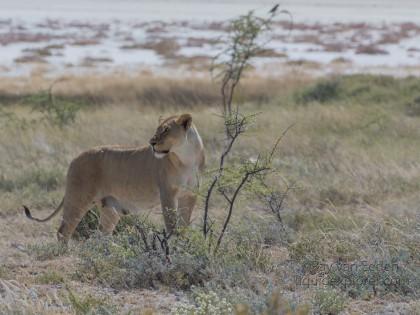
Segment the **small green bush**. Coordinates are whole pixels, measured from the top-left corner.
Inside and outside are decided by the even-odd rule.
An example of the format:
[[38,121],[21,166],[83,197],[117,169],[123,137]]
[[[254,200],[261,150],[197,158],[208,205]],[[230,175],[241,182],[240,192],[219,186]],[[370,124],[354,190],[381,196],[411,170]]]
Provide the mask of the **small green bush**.
[[86,241],[81,247],[78,254],[81,259],[80,268],[77,275],[81,278],[87,277],[102,284],[117,288],[143,288],[154,287],[160,283],[181,289],[187,289],[193,285],[202,285],[209,277],[209,271],[207,268],[208,256],[199,254],[204,251],[194,251],[195,245],[191,245],[190,242],[182,244],[180,240],[175,238],[169,241],[170,257],[163,251],[159,242],[154,243],[148,232],[147,234],[148,245],[145,244],[137,229],[131,228],[112,237],[95,236]]
[[336,80],[331,80],[327,81],[321,81],[312,86],[306,88],[295,96],[297,102],[305,104],[313,102],[326,103],[326,102],[334,100],[338,98],[340,94],[340,82]]
[[182,304],[178,306],[173,315],[229,315],[233,313],[233,305],[229,303],[226,299],[219,296],[215,292],[212,291],[208,292],[200,292],[195,294],[194,299],[194,304]]
[[77,315],[107,315],[120,314],[117,307],[109,305],[108,304],[105,299],[101,298],[101,299],[95,297],[89,294],[82,297],[73,292],[70,288],[67,288],[68,294],[68,299],[72,308]]
[[276,263],[271,261],[265,240],[267,236],[261,233],[265,225],[260,227],[260,232],[254,230],[256,223],[233,226],[216,256],[211,250],[214,245],[212,238],[204,239],[200,230],[190,228],[180,231],[177,236],[172,236],[168,241],[168,248],[169,256],[161,247],[161,243],[156,240],[156,232],[160,229],[143,218],[134,216],[126,216],[117,228],[113,236],[101,236],[98,232],[79,246],[77,254],[80,258],[80,265],[75,276],[86,281],[91,281],[115,288],[148,288],[164,285],[183,290],[187,290],[193,286],[206,287],[224,292],[225,288],[231,288],[242,286],[247,290],[256,290],[258,279],[252,280],[252,275],[261,272],[271,272],[275,270]]
[[309,314],[310,309],[310,305],[307,303],[303,303],[298,299],[288,299],[283,296],[278,290],[271,292],[267,292],[259,296],[251,296],[246,300],[239,300],[228,296],[231,300],[237,303],[229,302],[233,305],[235,305],[235,310],[234,314],[239,315],[246,315],[257,314],[261,315],[288,314],[294,314],[305,315]]
[[[32,111],[36,113],[35,118],[31,119],[21,118],[13,112],[0,107],[0,121],[2,122],[1,127],[8,125],[15,128],[24,129],[38,125],[43,122],[47,122],[48,124],[62,128],[75,122],[77,115],[81,109],[87,105],[86,101],[85,101],[79,97],[63,97],[65,96],[55,97],[50,90],[45,90],[34,94],[28,94],[23,97],[23,104],[27,105],[32,108]],[[16,94],[9,98],[5,97],[11,101],[16,98]],[[5,95],[0,96],[4,101]]]
[[23,102],[31,106],[33,110],[41,113],[45,116],[43,118],[51,124],[57,126],[61,128],[71,124],[75,122],[77,114],[80,110],[85,104],[81,102],[75,100],[71,100],[61,97],[54,97],[50,91],[41,91],[41,92],[26,97]]
[[363,105],[368,104],[389,104],[393,106],[398,106],[407,104],[407,113],[409,114],[411,106],[414,115],[417,106],[414,100],[418,97],[420,90],[420,79],[413,77],[408,77],[400,80],[390,76],[378,76],[362,74],[354,75],[342,76],[338,78],[332,78],[327,80],[323,79],[312,85],[304,88],[295,92],[294,98],[297,104],[308,104],[313,102],[324,103],[336,102],[355,103]]
[[316,314],[327,315],[334,315],[339,313],[344,310],[346,301],[346,297],[340,292],[336,290],[327,288],[325,289],[318,289],[315,294],[313,300],[314,309]]

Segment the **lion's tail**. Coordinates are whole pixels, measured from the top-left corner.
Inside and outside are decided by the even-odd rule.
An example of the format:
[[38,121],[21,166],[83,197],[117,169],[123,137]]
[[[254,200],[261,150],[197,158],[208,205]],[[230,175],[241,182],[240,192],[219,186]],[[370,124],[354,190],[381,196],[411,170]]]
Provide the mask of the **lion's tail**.
[[42,219],[32,217],[31,213],[29,209],[29,208],[24,205],[23,206],[25,213],[26,217],[32,220],[39,222],[44,222],[48,221],[56,215],[62,207],[64,202],[64,197],[61,202],[54,212],[47,217],[48,218]]

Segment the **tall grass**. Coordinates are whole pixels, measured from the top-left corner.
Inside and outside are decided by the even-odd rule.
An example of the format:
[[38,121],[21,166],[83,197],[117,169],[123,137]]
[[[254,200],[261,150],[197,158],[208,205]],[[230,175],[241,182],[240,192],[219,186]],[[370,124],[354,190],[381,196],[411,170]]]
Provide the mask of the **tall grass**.
[[[216,105],[220,100],[219,86],[208,76],[204,77],[198,76],[187,79],[181,78],[157,77],[150,73],[143,73],[131,76],[125,74],[114,73],[107,75],[65,76],[57,78],[53,94],[63,100],[86,103],[92,105],[119,104],[147,106],[164,110],[168,107],[190,109],[198,107]],[[276,96],[288,93],[290,89],[300,86],[310,79],[306,76],[282,78],[273,78],[261,77],[252,72],[248,77],[245,77],[236,101],[243,102],[252,102],[263,103]],[[28,98],[48,89],[53,81],[35,73],[32,77],[26,78],[0,80],[0,104],[11,105],[21,102],[25,97]]]
[[[203,296],[202,306],[209,301],[226,299],[227,305],[250,305],[243,308],[268,313],[270,297],[278,288],[294,310],[300,305],[310,305],[313,312],[332,313],[362,305],[368,313],[379,299],[395,312],[397,303],[411,310],[419,309],[415,302],[419,288],[417,265],[419,261],[418,210],[420,182],[419,116],[407,110],[408,106],[416,107],[420,84],[417,78],[400,79],[378,76],[361,76],[357,75],[318,80],[287,78],[266,81],[251,77],[241,88],[242,93],[237,101],[242,102],[244,113],[261,112],[247,137],[240,139],[235,150],[242,159],[255,158],[250,154],[268,150],[280,133],[292,123],[297,123],[283,140],[274,161],[288,181],[296,183],[296,187],[287,199],[283,215],[284,229],[280,229],[267,209],[257,207],[252,199],[242,198],[220,257],[207,257],[201,240],[190,235],[184,243],[172,246],[178,248],[172,265],[168,266],[164,257],[150,255],[139,248],[134,230],[108,238],[94,237],[86,241],[75,241],[69,251],[46,244],[23,248],[32,261],[30,271],[44,265],[53,266],[50,276],[33,276],[35,282],[54,283],[70,279],[79,285],[96,288],[111,287],[137,292],[135,288],[166,287],[190,298],[185,309],[198,309],[195,296]],[[18,83],[2,80],[0,90],[14,86],[13,95],[5,96],[0,107],[25,124],[0,118],[0,225],[6,232],[0,231],[1,241],[0,258],[12,248],[6,240],[13,234],[27,242],[30,236],[35,243],[52,235],[58,222],[47,223],[48,227],[19,221],[21,204],[33,205],[43,214],[48,212],[62,199],[65,183],[65,174],[70,161],[82,151],[94,146],[107,144],[145,145],[153,133],[159,117],[187,111],[192,113],[193,119],[204,141],[209,168],[213,169],[224,137],[221,119],[216,115],[217,93],[211,83],[202,79],[183,81],[153,78],[141,81],[123,77],[97,79],[71,78],[58,84],[56,94],[65,97],[102,97],[79,111],[74,123],[61,128],[47,122],[38,123],[39,114],[25,104],[18,102],[22,96],[45,89],[46,80]],[[343,285],[345,279],[352,278],[366,282],[366,273],[337,270],[326,275],[322,266],[338,262],[359,264],[364,261],[386,264],[397,262],[401,268],[393,273],[381,273],[399,281],[399,286],[385,286],[380,272],[371,273],[375,285]],[[296,283],[296,277],[329,280],[327,288],[306,287]],[[17,278],[14,267],[5,264],[0,270],[0,277]],[[200,202],[193,216],[193,226],[201,223]],[[151,210],[150,219],[159,226],[161,219],[159,211]],[[75,269],[61,262],[74,258],[80,265]],[[214,224],[220,224],[222,211],[215,209]],[[59,278],[62,269],[66,270],[66,276]],[[11,221],[20,223],[12,228]]]

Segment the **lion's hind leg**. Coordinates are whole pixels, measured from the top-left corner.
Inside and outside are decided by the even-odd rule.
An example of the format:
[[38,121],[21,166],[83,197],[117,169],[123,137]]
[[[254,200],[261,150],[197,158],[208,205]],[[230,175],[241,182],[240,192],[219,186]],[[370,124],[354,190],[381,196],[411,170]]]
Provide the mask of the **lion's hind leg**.
[[75,204],[71,204],[65,200],[64,203],[63,218],[59,229],[57,233],[57,237],[60,242],[67,243],[74,232],[77,226],[88,211],[91,200],[87,201],[83,203]]
[[105,234],[112,234],[115,228],[118,223],[120,218],[120,214],[126,214],[127,212],[118,201],[118,200],[111,196],[107,196],[101,200],[102,204],[100,219],[99,221],[100,223],[99,227],[101,232]]

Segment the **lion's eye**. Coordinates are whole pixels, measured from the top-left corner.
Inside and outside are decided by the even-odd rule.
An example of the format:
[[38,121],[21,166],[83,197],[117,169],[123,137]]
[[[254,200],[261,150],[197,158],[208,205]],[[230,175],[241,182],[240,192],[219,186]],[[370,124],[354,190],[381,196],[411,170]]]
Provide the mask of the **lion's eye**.
[[169,127],[165,126],[162,131],[162,133],[167,133],[169,131]]

